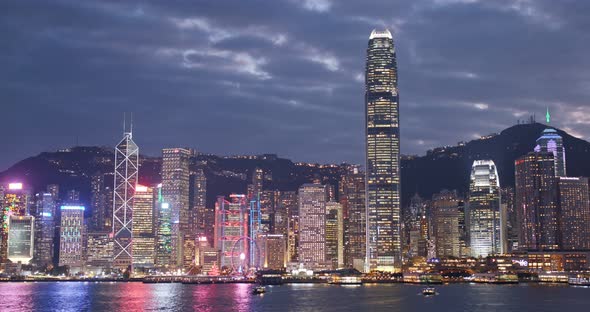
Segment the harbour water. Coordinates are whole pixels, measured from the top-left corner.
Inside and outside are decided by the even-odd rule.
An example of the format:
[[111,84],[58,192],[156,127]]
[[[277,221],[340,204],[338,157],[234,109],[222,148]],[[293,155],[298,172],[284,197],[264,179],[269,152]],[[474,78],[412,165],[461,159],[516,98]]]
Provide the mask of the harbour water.
[[25,282],[19,283],[0,283],[0,311],[271,311],[480,311],[536,311],[586,311],[590,305],[590,288],[581,288],[564,285],[532,284],[504,285],[466,284],[437,285],[438,295],[431,297],[421,296],[422,285],[388,284],[353,286],[341,286],[322,284],[297,284],[267,287],[267,292],[262,295],[252,295],[253,284],[223,284],[201,285],[124,283],[64,282]]

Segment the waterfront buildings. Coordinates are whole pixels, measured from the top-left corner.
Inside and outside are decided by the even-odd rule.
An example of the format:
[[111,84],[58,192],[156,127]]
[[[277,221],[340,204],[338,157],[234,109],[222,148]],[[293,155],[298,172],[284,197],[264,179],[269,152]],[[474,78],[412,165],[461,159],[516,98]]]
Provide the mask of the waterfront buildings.
[[113,208],[114,192],[113,188],[114,178],[114,172],[109,172],[107,173],[96,173],[91,178],[91,197],[90,204],[92,212],[92,218],[91,216],[90,226],[93,231],[112,231],[113,219]]
[[128,132],[125,128],[124,136],[115,149],[114,191],[113,206],[113,235],[114,239],[113,256],[113,266],[124,271],[133,264],[133,235],[132,231],[133,219],[133,209],[135,190],[138,179],[139,150],[132,138],[132,128]]
[[64,205],[60,207],[61,214],[60,231],[59,262],[59,266],[67,265],[71,268],[76,268],[80,269],[83,265],[83,243],[84,221],[84,206]]
[[308,269],[322,269],[327,267],[326,258],[326,203],[327,195],[326,186],[319,184],[303,184],[299,189],[298,197],[299,209],[299,233],[298,262]]
[[502,228],[502,215],[500,201],[500,186],[498,173],[495,164],[492,160],[475,160],[472,166],[469,193],[469,228],[471,255],[475,257],[485,257],[489,255],[503,254],[503,239],[504,231]]
[[366,124],[366,163],[367,237],[366,264],[367,268],[388,271],[400,270],[401,266],[401,257],[400,166],[399,103],[396,55],[392,34],[387,30],[381,31],[373,30],[369,38],[366,61],[365,84]]
[[194,151],[190,149],[178,148],[167,148],[162,151],[163,156],[161,173],[162,179],[162,191],[161,189],[162,200],[169,205],[170,212],[171,236],[171,246],[170,265],[173,267],[182,267],[184,254],[182,249],[184,236],[188,231],[189,224],[190,168],[190,164],[191,160],[194,156]]

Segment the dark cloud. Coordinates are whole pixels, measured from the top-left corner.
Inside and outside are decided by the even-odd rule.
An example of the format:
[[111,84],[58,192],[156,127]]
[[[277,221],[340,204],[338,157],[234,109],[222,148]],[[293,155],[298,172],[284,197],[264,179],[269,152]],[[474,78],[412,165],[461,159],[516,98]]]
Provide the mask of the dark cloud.
[[3,1],[0,5],[0,29],[3,43],[0,55],[0,100],[2,107],[3,152],[0,156],[0,169],[26,156],[75,144],[114,145],[122,134],[122,112],[134,111],[136,140],[145,154],[158,155],[162,147],[190,146],[204,152],[222,154],[275,153],[300,161],[364,163],[364,110],[362,77],[368,35],[373,28],[392,28],[397,47],[401,101],[402,152],[422,154],[427,149],[496,132],[531,114],[542,116],[547,106],[554,112],[555,125],[584,138],[590,135],[590,109],[585,100],[590,94],[590,59],[586,57],[590,42],[589,2],[585,1],[474,0],[366,1],[323,0],[241,1],[70,1],[43,2]]

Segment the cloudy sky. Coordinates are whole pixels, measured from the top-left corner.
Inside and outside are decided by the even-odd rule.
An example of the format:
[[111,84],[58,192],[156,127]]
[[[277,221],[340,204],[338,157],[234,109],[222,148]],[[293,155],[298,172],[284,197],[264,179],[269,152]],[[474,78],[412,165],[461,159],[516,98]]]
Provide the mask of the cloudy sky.
[[274,153],[299,161],[363,163],[364,106],[363,69],[368,36],[373,28],[389,28],[394,32],[398,60],[401,113],[402,153],[423,154],[427,149],[499,131],[534,113],[540,120],[547,106],[553,111],[554,125],[586,140],[590,135],[590,10],[590,1],[518,0],[303,0],[87,1],[0,1],[0,105],[2,148],[0,154],[0,170],[21,159],[41,152],[79,144],[114,146],[122,135],[122,112],[134,112],[134,136],[144,154],[159,155],[162,147],[188,146],[204,152],[224,155]]

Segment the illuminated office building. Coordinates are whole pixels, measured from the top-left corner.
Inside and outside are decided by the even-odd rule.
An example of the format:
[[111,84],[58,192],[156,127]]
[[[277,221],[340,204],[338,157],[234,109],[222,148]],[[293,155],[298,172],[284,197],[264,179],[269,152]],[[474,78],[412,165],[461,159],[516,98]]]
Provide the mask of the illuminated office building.
[[[283,191],[280,195],[280,200],[279,204],[281,211],[285,211],[287,218],[287,229],[285,234],[287,241],[287,261],[297,261],[297,253],[299,238],[299,218],[297,198],[297,193],[293,191]],[[282,234],[279,232],[275,232],[275,234]]]
[[519,249],[524,250],[555,250],[559,248],[559,234],[558,213],[557,194],[555,184],[555,162],[553,153],[532,152],[519,158],[515,162],[515,200],[517,219],[519,226]]
[[249,252],[248,229],[248,209],[246,195],[238,194],[232,194],[228,202],[223,196],[219,196],[215,208],[215,236],[214,247],[221,251],[220,261],[220,265],[229,269],[233,269],[240,272],[251,266],[258,266],[258,263],[249,263],[250,256]]
[[172,248],[171,238],[172,236],[171,211],[169,203],[158,201],[157,204],[157,212],[158,216],[157,220],[156,237],[156,255],[155,262],[156,266],[163,268],[165,267],[169,267],[171,262]]
[[197,237],[203,236],[207,237],[209,242],[213,240],[214,218],[214,209],[208,209],[206,206],[206,201],[207,179],[202,168],[197,169],[192,177],[193,205],[193,220],[195,233]]
[[24,216],[29,214],[29,206],[31,203],[30,192],[21,182],[15,182],[2,186],[3,191],[3,195],[1,199],[2,209],[1,218],[2,216],[2,229],[0,235],[0,263],[5,263],[7,260],[8,238],[9,228],[9,216]]
[[256,238],[256,247],[260,252],[260,267],[264,269],[281,270],[286,267],[287,252],[285,235],[279,234],[259,234]]
[[345,220],[345,228],[344,243],[345,247],[344,258],[344,264],[348,267],[353,267],[360,271],[364,271],[364,265],[366,253],[366,227],[365,174],[360,171],[358,167],[354,167],[347,173],[342,178],[340,182],[340,202],[343,207],[343,213]]
[[101,272],[103,269],[112,267],[113,261],[113,245],[114,243],[109,231],[89,231],[86,235],[85,258],[85,266],[88,270],[93,271]]
[[79,268],[83,266],[83,242],[84,220],[84,213],[85,207],[81,206],[65,205],[60,207],[61,214],[60,231],[59,264],[59,266],[67,265],[71,267]]
[[461,213],[464,212],[464,203],[457,195],[456,191],[444,191],[433,196],[432,205],[432,211],[434,223],[433,225],[434,233],[433,233],[436,251],[437,258],[457,257],[461,257],[461,230],[460,225]]
[[325,185],[315,184],[304,184],[299,189],[298,199],[299,207],[299,235],[298,262],[308,269],[322,269],[328,267],[326,259],[326,204],[327,194]]
[[429,234],[430,236],[429,225],[429,220],[426,216],[426,204],[422,198],[417,194],[410,199],[410,215],[408,222],[408,251],[409,257],[427,257]]
[[35,196],[36,207],[35,218],[35,234],[34,263],[40,267],[44,267],[53,263],[55,227],[56,207],[56,198],[50,193],[37,193]]
[[113,171],[105,174],[101,173],[97,173],[91,177],[91,198],[90,202],[92,214],[90,222],[90,226],[93,231],[112,231],[113,219],[113,209],[114,189],[113,191],[114,175]]
[[113,266],[118,269],[125,270],[133,264],[133,234],[132,232],[135,189],[138,179],[138,170],[139,154],[138,147],[132,139],[132,128],[128,132],[125,128],[124,137],[115,148],[114,192],[113,205],[113,233],[114,237],[113,258]]
[[182,267],[184,254],[182,249],[183,245],[184,236],[189,230],[189,218],[190,176],[190,164],[191,160],[194,156],[194,151],[190,149],[178,148],[167,148],[162,151],[163,155],[162,166],[162,193],[163,201],[169,204],[171,215],[171,252],[170,264],[174,267]]
[[366,169],[367,233],[366,268],[387,271],[396,271],[401,269],[401,259],[400,164],[399,106],[397,70],[395,49],[392,35],[388,30],[380,31],[375,30],[370,34],[366,60],[365,87],[366,119]]
[[544,152],[553,153],[554,161],[555,177],[566,177],[566,168],[565,149],[563,145],[563,138],[559,135],[555,129],[548,128],[544,130],[541,136],[536,141],[537,145],[534,149],[535,152]]
[[590,203],[588,178],[570,177],[559,177],[557,181],[558,185],[559,221],[561,243],[561,249],[566,250],[590,250]]
[[195,258],[196,264],[201,270],[201,274],[208,274],[216,269],[218,270],[220,266],[220,251],[210,245],[205,236],[198,237],[196,249],[196,254]]
[[333,269],[344,268],[344,222],[342,205],[339,203],[330,201],[326,203],[326,219],[325,223],[326,243],[326,261],[330,262]]
[[504,232],[502,225],[500,198],[500,188],[498,172],[494,163],[492,160],[475,160],[472,166],[470,187],[469,194],[469,228],[471,255],[474,257],[485,257],[489,255],[495,255],[504,253],[503,246],[503,238]]
[[11,215],[8,219],[9,230],[8,233],[8,239],[7,258],[13,263],[18,263],[27,264],[33,259],[34,253],[34,216],[21,216]]
[[155,259],[155,243],[153,215],[154,209],[154,191],[152,187],[142,186],[144,185],[136,185],[133,210],[133,225],[132,229],[133,237],[133,267],[153,267]]

